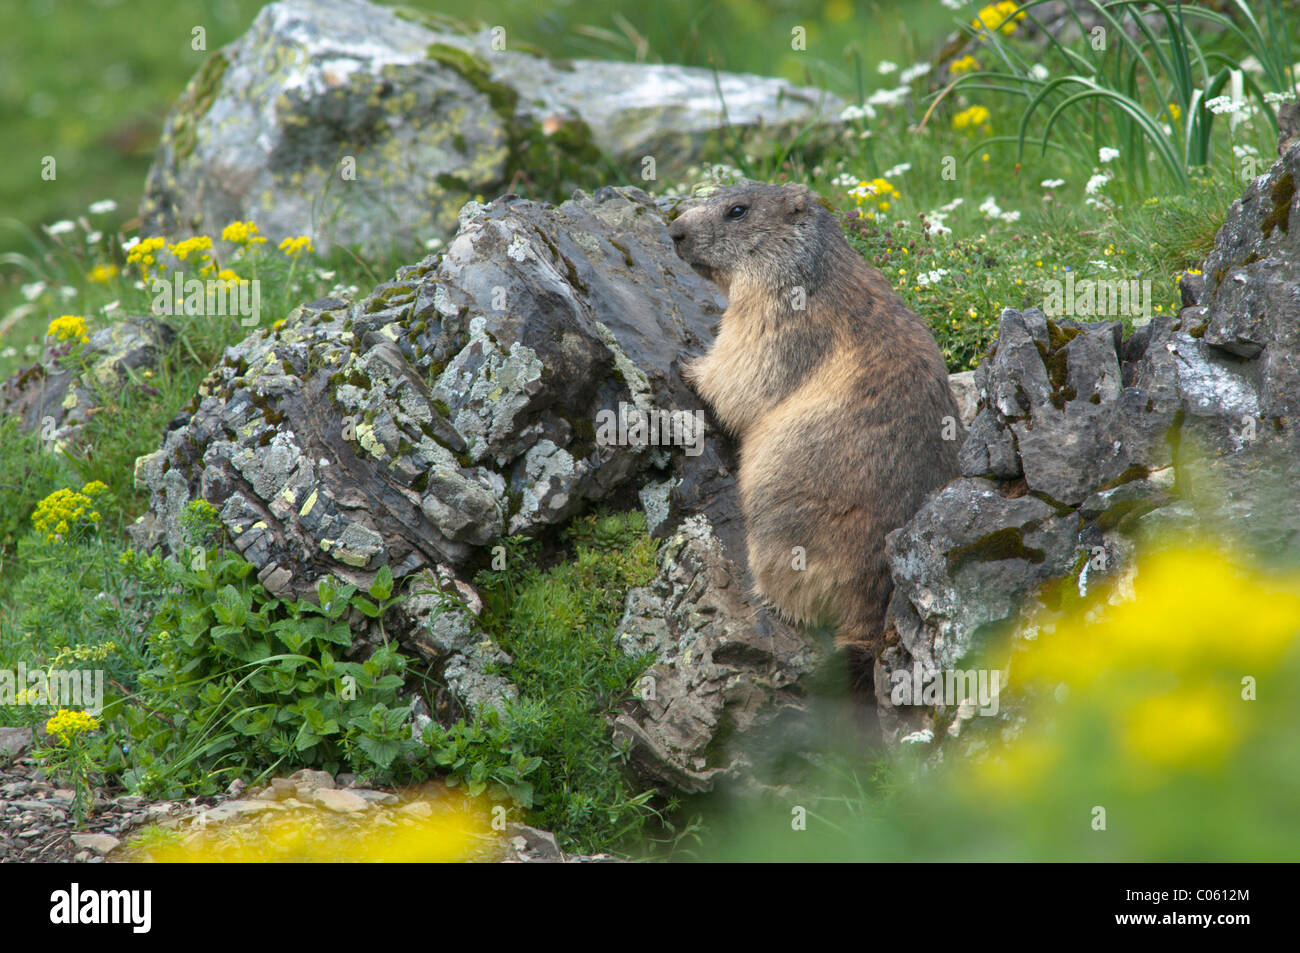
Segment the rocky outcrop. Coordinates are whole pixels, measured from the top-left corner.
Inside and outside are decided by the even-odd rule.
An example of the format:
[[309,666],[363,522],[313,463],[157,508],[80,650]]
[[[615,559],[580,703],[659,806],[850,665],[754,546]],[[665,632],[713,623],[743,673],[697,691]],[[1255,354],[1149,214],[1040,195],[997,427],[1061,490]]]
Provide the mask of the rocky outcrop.
[[283,0],[263,8],[247,34],[210,57],[189,85],[167,121],[142,204],[143,234],[218,234],[231,221],[255,220],[272,242],[305,233],[319,251],[340,244],[386,253],[455,233],[458,209],[467,201],[524,187],[532,195],[557,198],[592,180],[592,168],[607,162],[622,181],[649,181],[713,154],[722,134],[781,137],[813,123],[822,112],[833,118],[844,104],[835,98],[776,79],[681,67],[596,61],[555,61],[516,48],[501,26],[468,33],[451,23],[358,0]]
[[[1300,173],[1300,147],[1294,147],[1234,203],[1199,276],[1187,275],[1182,312],[1158,318],[1121,340],[1119,325],[1050,321],[1040,310],[1003,311],[997,343],[975,374],[979,408],[960,456],[963,475],[931,499],[910,523],[890,536],[888,553],[896,587],[890,607],[888,646],[876,665],[876,692],[888,739],[926,742],[961,734],[971,710],[896,703],[890,688],[914,670],[925,680],[979,656],[1029,611],[1049,607],[1127,572],[1135,545],[1149,535],[1194,527],[1198,535],[1233,541],[1269,555],[1300,549],[1300,512],[1293,501],[1300,470],[1300,232],[1289,231],[1296,213],[1295,179]],[[1009,655],[1002,650],[979,664],[1005,668]]]
[[[152,512],[132,530],[140,543],[181,547],[178,513],[193,498],[211,501],[236,546],[274,594],[308,598],[323,573],[366,587],[383,565],[408,584],[395,627],[405,647],[436,665],[450,697],[431,700],[434,716],[449,717],[512,699],[507,657],[475,627],[481,604],[468,579],[505,535],[541,535],[591,504],[614,497],[639,500],[658,535],[671,536],[687,515],[693,520],[665,549],[659,580],[631,598],[623,638],[660,653],[656,692],[631,704],[618,721],[648,777],[696,790],[745,763],[742,756],[715,749],[715,740],[797,708],[798,683],[824,656],[750,600],[731,446],[710,424],[680,375],[680,365],[706,348],[721,309],[717,293],[672,252],[662,211],[636,189],[604,189],[554,207],[509,196],[462,210],[460,231],[444,253],[407,268],[361,301],[316,300],[229,350],[154,453],[137,461],[137,482],[151,492]],[[637,421],[657,424],[636,437]]]
[[58,450],[81,441],[84,425],[101,405],[101,395],[130,387],[153,391],[147,379],[157,366],[159,356],[175,336],[171,327],[150,317],[130,317],[94,331],[80,350],[78,365],[74,367],[60,360],[70,352],[71,344],[48,341],[39,362],[0,383],[0,411],[16,418],[24,430],[40,432],[49,447]]

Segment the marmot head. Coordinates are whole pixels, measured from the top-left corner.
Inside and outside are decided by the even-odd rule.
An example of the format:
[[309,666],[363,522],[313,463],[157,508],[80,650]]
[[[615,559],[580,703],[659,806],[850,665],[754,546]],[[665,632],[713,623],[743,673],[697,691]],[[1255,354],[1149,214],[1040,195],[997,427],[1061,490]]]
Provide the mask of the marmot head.
[[769,287],[784,288],[798,284],[815,285],[823,260],[837,241],[843,243],[842,232],[815,192],[803,185],[749,185],[723,188],[701,204],[681,214],[668,228],[679,256],[727,293],[734,279],[743,278]]

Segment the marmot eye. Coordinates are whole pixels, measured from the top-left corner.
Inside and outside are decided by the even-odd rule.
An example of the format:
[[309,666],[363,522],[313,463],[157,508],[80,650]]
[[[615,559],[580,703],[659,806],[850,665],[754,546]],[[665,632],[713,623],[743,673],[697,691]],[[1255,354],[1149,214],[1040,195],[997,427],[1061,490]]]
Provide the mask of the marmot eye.
[[738,220],[744,217],[748,210],[748,206],[742,205],[734,205],[727,210],[725,217],[729,220]]

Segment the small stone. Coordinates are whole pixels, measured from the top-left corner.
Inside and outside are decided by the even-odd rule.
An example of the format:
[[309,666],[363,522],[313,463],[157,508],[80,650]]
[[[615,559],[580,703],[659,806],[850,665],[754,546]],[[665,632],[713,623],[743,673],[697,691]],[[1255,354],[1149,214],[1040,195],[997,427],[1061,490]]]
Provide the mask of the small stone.
[[312,792],[322,789],[333,789],[337,786],[332,776],[327,772],[308,769],[303,769],[290,776],[288,780],[294,783],[296,787],[297,796],[304,801],[312,801]]
[[108,854],[120,845],[119,839],[108,834],[96,833],[79,833],[70,835],[73,842],[78,848],[87,849],[101,856]]
[[314,797],[315,803],[321,807],[337,813],[354,813],[366,810],[370,806],[367,800],[352,791],[337,789],[322,789],[316,791]]
[[0,761],[15,759],[21,755],[32,743],[32,732],[30,728],[20,727],[0,727]]
[[398,803],[398,798],[393,794],[372,789],[354,788],[349,789],[349,791],[364,799],[369,803],[373,805],[379,805],[390,806]]
[[398,807],[398,812],[411,817],[423,819],[431,817],[434,813],[432,808],[426,801],[413,801]]

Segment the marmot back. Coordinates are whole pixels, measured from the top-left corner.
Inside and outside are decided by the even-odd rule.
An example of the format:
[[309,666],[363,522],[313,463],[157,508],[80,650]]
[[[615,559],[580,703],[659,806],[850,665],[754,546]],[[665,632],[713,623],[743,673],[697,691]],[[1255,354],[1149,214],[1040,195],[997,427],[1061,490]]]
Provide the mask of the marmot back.
[[753,186],[727,188],[674,220],[669,230],[680,256],[722,289],[730,301],[711,351],[687,368],[685,375],[740,444],[739,480],[750,564],[758,592],[785,617],[804,624],[836,624],[839,643],[874,655],[879,649],[885,612],[892,585],[885,556],[885,534],[907,522],[930,493],[958,475],[957,450],[960,422],[942,357],[926,325],[898,299],[884,277],[851,249],[834,217],[807,186]]

